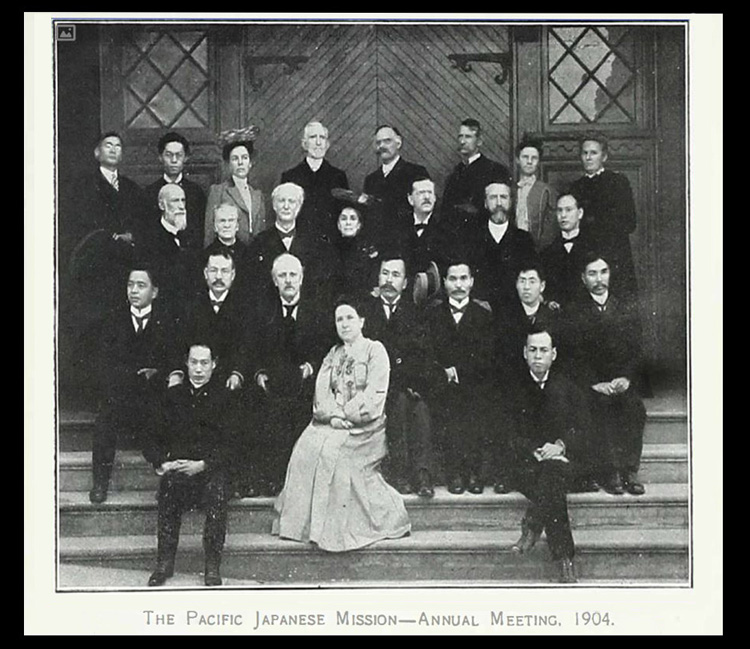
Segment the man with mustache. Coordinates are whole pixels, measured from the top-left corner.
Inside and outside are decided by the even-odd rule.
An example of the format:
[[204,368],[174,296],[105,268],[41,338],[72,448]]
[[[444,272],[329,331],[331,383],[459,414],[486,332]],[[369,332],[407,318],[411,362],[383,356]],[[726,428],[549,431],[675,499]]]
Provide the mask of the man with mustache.
[[420,497],[429,498],[434,495],[433,481],[434,469],[431,420],[427,402],[428,387],[427,372],[430,368],[426,362],[429,349],[426,327],[413,302],[404,294],[409,284],[405,259],[397,253],[386,253],[381,260],[378,278],[378,295],[370,297],[365,306],[365,336],[383,343],[389,355],[391,371],[386,407],[388,420],[386,432],[388,446],[387,477],[402,494],[416,492]]
[[179,185],[170,183],[163,186],[158,192],[158,204],[161,214],[159,221],[150,225],[146,232],[142,247],[143,253],[155,267],[160,274],[162,285],[162,298],[178,317],[182,315],[184,306],[199,284],[199,276],[198,253],[185,244],[185,231],[187,223],[186,196],[184,191]]
[[485,188],[485,206],[490,216],[468,226],[463,239],[468,246],[475,271],[475,296],[489,302],[495,312],[501,311],[518,300],[515,285],[518,271],[521,266],[535,257],[534,243],[529,233],[519,229],[509,219],[512,209],[511,189],[508,181],[490,182]]
[[482,138],[481,124],[475,119],[471,118],[461,121],[458,136],[458,150],[461,160],[456,166],[446,181],[442,204],[446,217],[457,230],[480,219],[479,215],[484,211],[485,187],[492,181],[510,182],[510,174],[507,167],[481,154]]
[[378,225],[381,234],[394,226],[399,220],[399,215],[410,211],[410,207],[407,197],[411,192],[414,179],[431,177],[424,166],[406,161],[399,155],[404,140],[397,128],[389,125],[383,125],[376,128],[374,143],[380,167],[365,178],[364,193],[380,199],[379,214],[381,221]]
[[323,124],[317,121],[312,121],[305,125],[301,142],[302,148],[305,152],[305,158],[296,166],[282,173],[280,183],[292,182],[303,188],[305,195],[304,203],[300,211],[298,222],[301,228],[324,234],[330,238],[334,234],[336,217],[340,208],[330,192],[335,188],[349,189],[349,185],[346,173],[330,164],[325,158],[330,146],[329,131]]
[[432,351],[430,355],[433,379],[429,395],[431,411],[436,431],[440,431],[444,465],[450,493],[459,494],[468,489],[470,493],[481,494],[484,487],[482,471],[487,449],[489,419],[493,410],[492,380],[494,364],[495,331],[491,307],[486,303],[471,298],[474,279],[470,265],[465,259],[456,258],[449,262],[444,275],[444,289],[448,299],[428,306],[426,317]]
[[639,316],[636,305],[610,290],[611,266],[608,260],[594,251],[585,257],[581,280],[586,290],[585,295],[573,308],[570,317],[570,334],[574,365],[580,385],[586,388],[591,403],[594,432],[592,439],[592,456],[598,459],[597,471],[600,484],[611,494],[620,495],[625,491],[634,495],[642,495],[645,489],[638,476],[646,414],[644,405],[638,393],[637,380],[641,359],[641,334]]

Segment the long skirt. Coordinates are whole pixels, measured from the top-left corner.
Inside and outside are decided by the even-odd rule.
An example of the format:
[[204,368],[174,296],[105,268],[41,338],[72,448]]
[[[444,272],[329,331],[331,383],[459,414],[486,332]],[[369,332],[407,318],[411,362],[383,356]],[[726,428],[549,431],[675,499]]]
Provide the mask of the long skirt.
[[385,427],[369,425],[366,433],[361,429],[341,430],[333,429],[329,425],[311,422],[296,442],[287,470],[284,488],[274,505],[278,515],[273,524],[273,533],[282,537],[305,542],[310,541],[327,551],[340,552],[360,548],[383,539],[400,537],[410,532],[411,527],[402,496],[383,479],[379,466],[386,453]]

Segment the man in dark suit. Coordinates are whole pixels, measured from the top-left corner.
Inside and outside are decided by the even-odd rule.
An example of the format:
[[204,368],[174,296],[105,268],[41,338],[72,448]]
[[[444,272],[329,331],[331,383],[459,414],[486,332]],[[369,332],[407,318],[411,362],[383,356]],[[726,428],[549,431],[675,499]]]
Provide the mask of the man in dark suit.
[[155,274],[143,264],[131,269],[127,283],[127,300],[110,313],[102,332],[99,368],[101,372],[100,383],[104,391],[94,429],[92,457],[93,487],[89,495],[92,503],[100,503],[106,500],[115,454],[118,435],[128,432],[142,442],[141,436],[153,422],[168,363],[168,351],[173,339],[174,322],[156,299],[159,293]]
[[276,187],[272,193],[272,203],[275,214],[275,225],[259,234],[251,244],[250,251],[251,276],[254,281],[251,292],[253,297],[252,301],[274,299],[277,290],[272,281],[271,269],[273,261],[282,253],[288,252],[300,259],[304,268],[309,288],[307,292],[309,297],[326,304],[332,302],[334,287],[340,286],[342,271],[330,243],[319,233],[309,230],[298,230],[296,226],[298,216],[305,199],[304,189],[293,183],[285,183]]
[[579,455],[584,447],[590,424],[584,398],[575,384],[552,367],[557,354],[552,336],[547,328],[539,326],[529,331],[522,351],[528,370],[512,387],[510,440],[513,462],[513,483],[531,502],[522,521],[522,534],[512,549],[519,554],[530,552],[544,530],[553,559],[559,563],[561,583],[577,582],[573,560],[575,550],[567,508],[568,483],[575,473]]
[[514,201],[516,206],[515,223],[518,228],[529,232],[534,240],[536,250],[540,251],[551,243],[558,231],[557,222],[555,216],[557,194],[554,188],[540,180],[537,176],[543,149],[542,141],[525,136],[517,148],[516,154],[519,176],[516,185],[516,197]]
[[109,131],[101,135],[94,148],[94,156],[99,165],[98,169],[80,179],[76,191],[76,210],[80,220],[75,228],[78,245],[73,255],[74,271],[85,287],[82,292],[89,297],[90,306],[101,313],[106,313],[117,304],[116,297],[127,277],[127,273],[134,258],[135,246],[139,244],[144,225],[142,192],[136,183],[120,173],[119,169],[123,155],[122,139],[118,133]]
[[185,238],[185,233],[188,216],[186,208],[186,198],[184,190],[178,184],[166,184],[159,190],[158,204],[161,214],[161,219],[145,228],[141,248],[142,253],[147,257],[160,274],[162,285],[162,297],[178,317],[182,315],[184,306],[199,286],[199,252],[188,247]]
[[[424,166],[408,162],[400,157],[400,151],[403,141],[400,132],[393,126],[383,125],[377,128],[375,135],[375,146],[381,167],[367,176],[364,182],[364,193],[380,199],[379,212],[372,220],[379,219],[377,226],[377,234],[381,236],[397,222],[399,213],[408,213],[411,209],[406,197],[411,193],[414,180],[421,178],[430,178],[428,171]],[[372,230],[376,229],[375,223]]]
[[617,283],[614,287],[620,295],[635,298],[637,294],[637,283],[629,235],[636,230],[637,222],[633,192],[625,175],[604,168],[608,158],[608,141],[602,134],[587,134],[580,140],[580,152],[584,175],[570,186],[570,190],[578,199],[586,217],[581,227],[590,236],[593,246],[610,260],[613,274]]
[[549,300],[561,306],[564,311],[585,296],[585,290],[581,283],[580,276],[585,255],[593,248],[590,238],[580,227],[584,212],[575,196],[565,192],[557,199],[557,219],[560,231],[551,244],[542,251],[541,257],[547,276],[547,287],[546,294]]
[[431,419],[426,400],[429,384],[427,373],[429,367],[426,362],[429,348],[426,326],[412,301],[403,295],[408,285],[406,262],[401,256],[390,254],[381,259],[378,281],[378,296],[371,296],[365,307],[365,336],[383,343],[389,355],[391,371],[386,407],[388,420],[386,433],[388,445],[387,473],[400,493],[416,492],[419,496],[428,498],[434,495],[433,482],[434,466]]
[[205,255],[215,254],[224,251],[228,252],[234,260],[236,288],[243,294],[244,299],[248,300],[248,293],[251,279],[250,274],[250,255],[248,246],[241,241],[237,236],[239,225],[238,226],[239,213],[238,208],[232,204],[224,203],[218,205],[214,211],[214,229],[216,233],[216,238],[205,250]]
[[490,183],[485,189],[485,206],[489,214],[489,219],[476,222],[467,226],[461,239],[468,249],[475,272],[475,286],[474,293],[479,299],[487,300],[495,312],[518,300],[515,285],[519,268],[535,257],[534,244],[529,233],[518,229],[508,220],[511,209],[511,190],[508,183]]
[[638,394],[637,378],[641,359],[640,323],[636,304],[610,292],[611,266],[605,258],[597,253],[591,253],[586,257],[582,280],[587,292],[583,300],[575,305],[571,314],[571,330],[572,350],[580,385],[588,390],[595,433],[592,451],[597,460],[599,478],[605,490],[619,496],[625,491],[640,496],[646,490],[638,477],[646,415],[644,404]]
[[204,232],[204,217],[206,206],[206,196],[202,187],[186,177],[184,167],[190,155],[190,146],[188,140],[178,132],[169,132],[162,136],[157,143],[158,156],[163,168],[163,176],[144,189],[147,220],[153,223],[158,222],[160,215],[158,200],[159,191],[165,184],[176,184],[183,189],[186,199],[187,220],[186,227],[181,236],[182,243],[185,247],[198,251],[202,248]]
[[203,537],[205,560],[204,582],[206,586],[221,586],[220,566],[226,531],[228,490],[227,485],[227,466],[229,455],[233,451],[234,414],[229,393],[212,378],[216,363],[209,344],[195,342],[190,345],[186,361],[188,381],[168,390],[161,423],[150,437],[143,454],[161,478],[158,495],[158,542],[156,567],[148,582],[151,587],[162,586],[173,574],[182,513],[195,506],[201,506],[206,514]]
[[485,189],[491,182],[502,182],[510,184],[510,174],[507,167],[482,155],[480,149],[482,144],[481,127],[476,119],[466,119],[460,123],[458,138],[458,150],[462,161],[456,166],[447,179],[443,196],[442,207],[446,217],[457,230],[471,222],[480,220],[480,214],[484,212]]
[[324,234],[329,238],[334,236],[336,217],[341,208],[331,194],[331,190],[336,188],[349,189],[349,183],[345,172],[331,165],[325,158],[330,145],[328,129],[319,122],[313,121],[305,126],[302,139],[302,148],[306,154],[305,159],[296,166],[282,173],[280,183],[293,182],[304,189],[305,199],[298,218],[298,224],[301,229],[309,229],[315,233]]
[[448,299],[430,305],[426,313],[426,320],[433,351],[431,357],[434,380],[429,393],[430,407],[434,422],[441,435],[444,466],[447,474],[449,491],[457,495],[468,489],[471,493],[480,494],[483,490],[482,466],[488,439],[487,432],[493,410],[492,395],[492,374],[494,365],[495,333],[491,307],[487,304],[470,298],[474,281],[469,264],[462,260],[454,260],[448,264],[444,278],[444,288]]
[[260,427],[253,460],[256,476],[256,487],[261,495],[274,496],[281,490],[292,448],[311,418],[316,374],[325,354],[334,342],[332,309],[314,299],[313,292],[302,286],[305,275],[300,260],[292,254],[282,253],[273,262],[271,274],[276,291],[276,298],[259,304],[257,316],[257,340],[258,358],[255,364],[254,381],[260,391]]

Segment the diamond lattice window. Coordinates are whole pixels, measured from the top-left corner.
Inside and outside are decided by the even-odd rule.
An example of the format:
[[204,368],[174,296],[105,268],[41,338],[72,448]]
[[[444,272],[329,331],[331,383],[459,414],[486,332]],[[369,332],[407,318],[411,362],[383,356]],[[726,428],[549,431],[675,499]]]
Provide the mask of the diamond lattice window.
[[125,125],[129,128],[203,128],[209,125],[208,97],[209,87],[207,33],[197,31],[173,32],[144,31],[134,35],[125,46],[123,52],[124,104]]
[[635,48],[632,32],[628,26],[577,27],[550,27],[547,33],[549,81],[549,122],[556,125],[597,123],[610,124],[634,124],[636,120],[636,75]]

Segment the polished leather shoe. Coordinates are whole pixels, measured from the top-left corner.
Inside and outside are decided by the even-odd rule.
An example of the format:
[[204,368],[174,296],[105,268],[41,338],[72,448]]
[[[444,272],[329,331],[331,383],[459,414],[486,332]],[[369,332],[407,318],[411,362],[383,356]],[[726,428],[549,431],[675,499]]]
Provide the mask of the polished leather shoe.
[[511,490],[503,480],[497,480],[494,485],[494,492],[497,494],[505,494],[510,493]]
[[148,581],[148,587],[155,587],[162,586],[167,580],[169,578],[173,576],[173,568],[162,566],[157,566],[156,570],[152,573]]
[[417,496],[424,498],[432,498],[435,493],[431,478],[429,473],[426,469],[419,470]]
[[624,488],[621,477],[619,472],[615,472],[604,485],[603,487],[606,492],[613,495],[622,495],[624,492]]
[[219,572],[218,568],[212,569],[207,568],[205,572],[204,581],[205,585],[209,587],[222,586],[222,579]]
[[469,478],[467,488],[470,493],[475,494],[479,494],[483,493],[484,486],[481,480],[475,475],[471,475]]
[[541,535],[542,534],[531,529],[527,523],[526,519],[523,519],[522,524],[522,535],[512,547],[513,552],[520,554],[524,554],[530,551],[535,546]]
[[465,487],[463,481],[461,477],[455,477],[449,481],[448,489],[449,493],[454,494],[460,494],[465,491]]
[[563,558],[559,560],[560,572],[560,583],[577,583],[577,579],[574,562],[572,558]]
[[99,485],[100,486],[94,486],[89,493],[90,502],[95,504],[99,504],[105,502],[107,498],[107,487]]
[[644,485],[640,481],[637,472],[630,472],[627,476],[624,481],[624,488],[629,494],[634,495],[641,495],[645,494],[645,489]]

